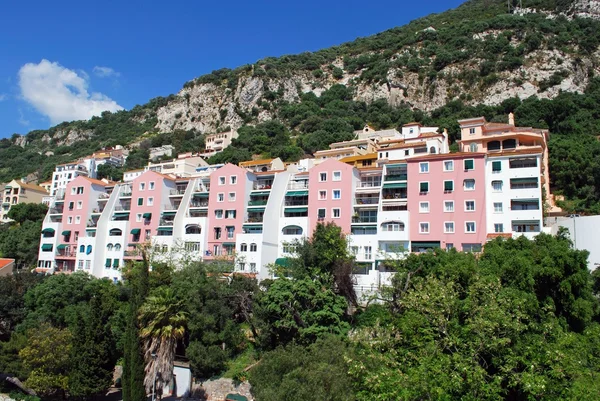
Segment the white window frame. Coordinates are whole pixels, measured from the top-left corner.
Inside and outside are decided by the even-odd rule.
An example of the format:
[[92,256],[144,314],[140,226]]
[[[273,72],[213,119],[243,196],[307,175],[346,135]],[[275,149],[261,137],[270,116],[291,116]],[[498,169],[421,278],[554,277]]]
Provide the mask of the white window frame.
[[236,185],[237,183],[237,175],[231,175],[230,178],[230,185]]
[[[443,202],[444,212],[447,213],[453,213],[455,210],[455,204],[454,200],[444,200]],[[452,205],[451,208],[451,210],[448,210],[447,205],[448,204]]]
[[[476,184],[475,179],[464,179],[463,182],[463,187],[464,191],[475,191],[476,189]],[[466,183],[467,181],[471,182],[472,180],[473,184],[473,187],[471,188],[467,188]]]
[[[342,173],[341,171],[333,171],[332,174],[332,181],[341,181]],[[336,175],[337,173],[338,177],[336,179]]]
[[327,200],[327,191],[325,190],[319,190],[319,198],[317,199],[322,200]]
[[145,189],[145,182],[140,182],[139,185],[139,191],[144,191]]
[[[430,223],[428,222],[419,222],[419,233],[422,234],[429,234],[430,232]],[[423,225],[426,225],[427,228],[426,231],[422,229],[424,228]]]
[[78,201],[77,202],[77,209],[80,210],[81,210],[83,206],[83,202],[80,200]]
[[80,224],[81,222],[81,215],[80,217],[79,215],[75,217],[75,224]]
[[[476,222],[474,221],[466,221],[465,224],[465,233],[470,234],[476,233]],[[473,231],[469,231],[468,228],[469,224],[473,224]]]
[[[444,224],[444,233],[448,234],[452,234],[455,233],[455,225],[454,221],[445,221]],[[447,225],[448,225],[451,224],[451,230],[452,231],[448,230]]]
[[218,185],[222,186],[226,184],[226,177],[224,176],[219,176],[218,179]]
[[155,188],[155,182],[151,181],[149,183],[149,190],[154,190]]
[[142,215],[141,213],[137,213],[136,216],[136,222],[141,222],[142,220]]
[[[341,218],[341,209],[339,208],[332,208],[332,218],[337,219]],[[337,212],[337,217],[336,215]]]
[[[504,233],[504,230],[503,223],[494,223],[494,233]],[[499,226],[500,226],[499,228],[501,229],[499,232],[498,227]]]
[[[429,194],[430,192],[430,182],[428,181],[420,181],[419,184],[419,194]],[[423,183],[427,183],[428,188],[427,192],[421,192],[421,184]]]
[[154,197],[153,199],[153,197],[149,197],[148,196],[146,205],[149,206],[153,206]]
[[224,214],[223,209],[215,209],[215,218],[218,219],[223,219]]
[[[419,213],[430,213],[430,202],[428,201],[423,201],[419,202]],[[423,205],[426,205],[426,211],[423,207]]]
[[[494,213],[499,214],[503,213],[503,202],[493,202],[493,207]],[[497,209],[496,205],[500,205],[499,211],[498,209]]]
[[[496,193],[499,193],[503,191],[503,181],[501,180],[493,180],[492,183],[492,191]],[[495,182],[500,183],[499,189],[495,188],[494,183],[497,183]]]
[[[429,173],[429,162],[420,162],[419,165],[419,173],[421,174],[425,174]],[[426,171],[422,171],[424,170],[424,166]]]
[[[467,212],[475,212],[476,210],[476,204],[475,200],[465,200],[464,203],[464,211]],[[469,210],[467,206],[467,202],[473,202],[473,209],[471,210]]]
[[476,131],[476,128],[472,127],[470,128],[469,129],[469,134],[471,135],[475,135]]
[[231,202],[235,202],[236,200],[236,192],[229,192],[228,195],[228,201]]
[[217,202],[224,202],[224,193],[218,193],[217,196]]
[[[455,188],[455,185],[454,180],[443,180],[443,192],[446,193],[450,193],[454,192]],[[447,191],[445,187],[446,183],[446,182],[452,182],[452,190]]]
[[[328,209],[324,208],[318,208],[317,213],[317,219],[325,219],[326,217],[326,210]],[[321,211],[323,211],[323,217],[320,217]]]
[[319,175],[319,182],[326,182],[327,180],[327,172],[320,172]]
[[[333,189],[332,192],[332,200],[341,200],[341,189]],[[335,197],[336,191],[340,192],[339,193],[339,197]]]
[[[444,161],[443,162],[443,171],[448,172],[450,172],[454,171],[454,160],[446,160]],[[450,163],[450,168],[448,168],[446,167],[446,163]]]

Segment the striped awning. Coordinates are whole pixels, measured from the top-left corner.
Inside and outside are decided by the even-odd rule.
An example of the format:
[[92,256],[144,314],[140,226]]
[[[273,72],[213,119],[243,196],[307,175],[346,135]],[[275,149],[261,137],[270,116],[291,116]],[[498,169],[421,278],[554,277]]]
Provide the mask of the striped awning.
[[513,199],[512,202],[517,203],[522,203],[535,204],[539,204],[539,199],[535,198],[537,199]]
[[301,191],[288,191],[286,194],[286,196],[308,196],[308,190],[305,190]]
[[134,235],[139,235],[141,233],[141,229],[139,228],[136,228],[132,229],[130,233]]
[[47,233],[53,233],[51,234],[55,233],[55,230],[51,228],[46,228],[42,230],[42,233],[46,234]]
[[71,233],[71,231],[69,230],[64,230],[62,233],[63,236],[69,236]]
[[44,251],[52,251],[53,247],[53,245],[51,244],[43,244],[41,248],[43,252]]
[[283,210],[287,213],[299,213],[306,212],[308,211],[308,207],[299,207],[295,208],[291,207],[287,207]]
[[407,188],[407,183],[387,183],[383,185],[384,190],[385,189],[390,189],[403,188]]

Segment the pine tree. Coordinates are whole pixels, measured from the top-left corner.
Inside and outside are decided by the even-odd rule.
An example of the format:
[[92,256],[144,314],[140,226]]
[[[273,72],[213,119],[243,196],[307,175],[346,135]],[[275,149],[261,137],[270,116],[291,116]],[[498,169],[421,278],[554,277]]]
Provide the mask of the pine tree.
[[145,376],[144,369],[144,362],[142,345],[139,337],[138,310],[144,302],[149,290],[149,280],[148,263],[145,252],[143,252],[143,261],[141,265],[137,265],[132,268],[129,284],[131,289],[131,293],[128,314],[128,321],[126,333],[122,382],[123,394],[123,401],[146,401],[146,396],[144,381]]

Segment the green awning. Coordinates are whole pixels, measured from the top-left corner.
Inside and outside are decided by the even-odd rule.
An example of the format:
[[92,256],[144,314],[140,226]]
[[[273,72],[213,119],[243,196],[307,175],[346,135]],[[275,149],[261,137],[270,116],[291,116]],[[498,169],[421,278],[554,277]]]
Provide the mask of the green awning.
[[411,247],[434,248],[439,248],[440,246],[440,242],[419,242],[413,241],[411,245]]
[[266,208],[263,204],[263,206],[248,206],[249,212],[251,208],[252,213],[253,212],[265,211],[265,207]]
[[119,267],[119,259],[114,259],[113,262],[113,267],[115,268]]
[[231,394],[227,394],[225,398],[225,401],[248,401],[248,398],[244,396],[243,395],[230,393]]
[[55,232],[55,230],[51,228],[46,228],[42,230],[43,235],[44,234],[49,233],[54,234]]
[[64,230],[62,233],[63,236],[69,236],[71,233],[71,231],[69,230]]
[[141,233],[141,229],[137,228],[133,228],[135,229],[132,229],[130,233],[134,235],[139,235]]
[[197,197],[209,197],[209,193],[207,192],[201,192],[199,193],[194,193],[194,196]]
[[450,180],[451,181],[444,181],[444,190],[447,191],[453,191],[453,188],[454,182]]
[[533,182],[537,183],[538,179],[535,177],[531,177],[527,178],[516,178],[510,179],[510,182],[513,183],[529,183]]
[[144,213],[143,216],[144,219],[151,219],[152,215],[152,213]]
[[353,223],[351,224],[353,229],[358,228],[367,228],[371,229],[374,228],[376,229],[377,227],[376,222],[370,225],[362,224],[357,224]]
[[288,191],[286,194],[286,196],[308,196],[308,190],[305,190],[301,191]]
[[262,224],[261,224],[243,224],[243,228],[261,228],[262,230],[263,226]]
[[290,262],[289,258],[285,258],[285,257],[283,258],[278,258],[275,260],[275,264],[282,267],[290,267]]
[[165,232],[169,233],[169,231],[172,235],[173,229],[174,228],[162,228],[160,227],[156,230],[160,232]]
[[384,190],[385,189],[389,189],[402,188],[407,188],[407,183],[387,183],[383,185]]
[[268,191],[259,191],[257,192],[251,192],[250,196],[261,196],[268,195],[271,193]]
[[107,258],[105,263],[105,267],[107,267],[107,268],[111,266],[111,259],[109,258]]
[[175,214],[178,212],[175,210],[166,210],[161,213],[165,214]]
[[43,244],[41,248],[43,252],[44,251],[52,251],[53,247],[53,245],[51,244]]
[[512,202],[519,203],[540,204],[539,203],[539,199],[513,199]]
[[512,220],[512,225],[539,225],[541,221],[537,220]]
[[306,212],[308,211],[308,207],[299,207],[295,208],[291,207],[286,207],[284,211],[288,213],[299,213]]
[[403,163],[401,164],[388,164],[386,165],[387,169],[398,168],[406,168],[407,166],[407,164]]
[[118,211],[120,212],[115,212],[114,215],[117,216],[127,216],[131,213],[128,211]]
[[223,246],[235,246],[235,242],[225,242],[224,244],[223,242]]
[[68,247],[67,246],[66,244],[65,244],[61,244],[57,246],[57,250],[63,250]]

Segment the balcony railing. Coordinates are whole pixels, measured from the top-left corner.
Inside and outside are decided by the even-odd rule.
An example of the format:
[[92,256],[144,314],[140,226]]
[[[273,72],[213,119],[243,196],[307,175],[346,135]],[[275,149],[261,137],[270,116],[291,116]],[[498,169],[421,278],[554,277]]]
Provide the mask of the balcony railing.
[[[100,195],[99,193],[98,200],[105,200],[109,199],[110,195],[111,194],[105,193],[101,193]],[[64,199],[64,194],[63,197]]]
[[208,207],[208,201],[193,201],[195,202],[190,202],[190,207]]
[[356,198],[355,200],[355,204],[367,205],[378,204],[379,202],[379,197],[364,197],[360,198]]
[[377,216],[353,216],[352,219],[352,223],[377,223]]
[[259,217],[248,217],[246,221],[246,223],[262,223],[263,221],[263,217],[261,216]]
[[308,182],[306,181],[293,181],[289,183],[288,184],[287,189],[291,190],[295,190],[308,189]]
[[267,200],[252,200],[248,202],[248,206],[262,206],[267,204]]
[[163,210],[166,211],[171,211],[178,210],[179,206],[180,205],[177,205],[167,204],[163,206]]
[[97,227],[98,222],[93,221],[89,221],[86,225],[86,227],[93,228],[93,227]]
[[124,256],[127,257],[139,257],[141,256],[141,252],[138,250],[127,250],[129,251],[124,251]]
[[385,181],[402,181],[407,180],[407,174],[389,174],[391,175],[386,175],[384,178]]
[[50,214],[62,214],[63,212],[63,208],[50,208],[49,211]]
[[130,190],[122,190],[120,193],[120,197],[131,197],[132,195],[132,191]]
[[361,181],[359,187],[362,188],[367,188],[380,187],[381,185],[381,181]]
[[76,252],[72,251],[69,249],[65,249],[63,250],[57,250],[56,252],[56,256],[63,257],[76,257]]
[[272,183],[259,182],[255,182],[253,186],[253,190],[270,190],[272,186]]
[[169,220],[161,219],[159,225],[162,226],[172,226],[174,225],[174,221],[173,220]]
[[130,211],[131,207],[130,205],[119,205],[115,206],[115,211]]
[[170,190],[170,195],[183,195],[185,193],[185,189],[173,189],[175,190]]
[[395,193],[385,193],[381,196],[385,200],[403,200],[407,199],[407,193],[405,192],[397,192]]
[[308,204],[308,200],[287,200],[286,198],[285,205],[286,206],[307,206]]

